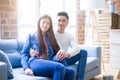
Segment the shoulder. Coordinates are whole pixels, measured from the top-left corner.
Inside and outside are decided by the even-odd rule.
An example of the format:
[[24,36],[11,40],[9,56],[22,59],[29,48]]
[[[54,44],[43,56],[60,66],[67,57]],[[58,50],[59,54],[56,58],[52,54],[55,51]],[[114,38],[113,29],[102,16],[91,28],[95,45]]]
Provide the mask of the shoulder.
[[55,36],[58,35],[60,34],[56,31],[54,31]]
[[36,32],[35,32],[28,34],[28,37],[26,37],[30,40],[33,40],[38,38],[38,33]]
[[38,33],[36,32],[32,32],[34,33],[30,33],[29,36],[30,37],[37,37],[38,35]]

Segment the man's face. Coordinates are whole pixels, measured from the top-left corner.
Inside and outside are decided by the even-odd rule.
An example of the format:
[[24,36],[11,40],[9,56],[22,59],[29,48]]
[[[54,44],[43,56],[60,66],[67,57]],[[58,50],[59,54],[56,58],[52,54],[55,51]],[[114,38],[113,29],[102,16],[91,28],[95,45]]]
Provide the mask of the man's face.
[[58,28],[61,30],[65,30],[65,29],[68,24],[68,19],[64,16],[58,16],[57,18],[58,24]]

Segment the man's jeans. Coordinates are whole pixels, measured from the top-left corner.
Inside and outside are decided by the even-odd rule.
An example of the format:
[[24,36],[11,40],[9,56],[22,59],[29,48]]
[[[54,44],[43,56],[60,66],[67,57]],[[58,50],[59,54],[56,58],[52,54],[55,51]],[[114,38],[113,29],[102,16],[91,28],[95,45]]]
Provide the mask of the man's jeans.
[[55,56],[53,59],[53,61],[56,61],[61,63],[65,65],[66,66],[72,65],[76,63],[77,62],[78,62],[77,71],[76,80],[84,80],[85,69],[86,67],[87,55],[87,51],[85,50],[80,50],[80,52],[74,56],[73,57],[64,59],[60,61],[59,62]]
[[84,80],[85,69],[86,67],[87,55],[87,51],[85,50],[81,50],[79,51],[81,52],[76,55],[70,58],[67,58],[66,60],[68,65],[72,65],[76,63],[78,61],[77,71],[77,75],[76,80]]

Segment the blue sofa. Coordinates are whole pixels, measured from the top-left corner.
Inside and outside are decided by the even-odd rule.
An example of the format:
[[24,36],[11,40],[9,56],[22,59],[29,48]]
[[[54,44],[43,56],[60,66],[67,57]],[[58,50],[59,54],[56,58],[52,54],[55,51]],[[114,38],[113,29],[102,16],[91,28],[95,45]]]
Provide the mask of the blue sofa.
[[[8,60],[9,60],[12,67],[12,69],[14,77],[13,79],[8,79],[11,80],[52,80],[52,79],[44,77],[38,76],[29,76],[25,75],[23,69],[21,65],[21,50],[23,46],[23,44],[24,44],[22,40],[10,39],[6,40],[2,39],[4,40],[0,40],[0,50],[4,52],[6,55],[7,53]],[[101,47],[99,46],[93,46],[77,45],[82,49],[83,49],[87,50],[88,53],[87,62],[85,74],[85,80],[89,80],[94,77],[100,74],[101,72]],[[7,77],[7,67],[8,69],[7,63],[6,63],[2,61],[0,61],[0,80],[8,80]],[[75,68],[76,71],[77,63],[73,65],[70,65]]]

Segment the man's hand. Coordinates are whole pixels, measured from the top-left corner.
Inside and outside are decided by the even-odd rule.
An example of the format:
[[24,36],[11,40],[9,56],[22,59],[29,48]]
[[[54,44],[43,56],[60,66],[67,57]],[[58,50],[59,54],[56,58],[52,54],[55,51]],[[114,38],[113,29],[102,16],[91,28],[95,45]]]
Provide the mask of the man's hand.
[[34,76],[33,71],[31,69],[27,68],[25,70],[25,74],[27,75]]
[[62,59],[67,58],[71,55],[69,53],[65,53],[63,50],[59,50],[57,54],[58,55],[56,55],[58,60],[64,60]]

